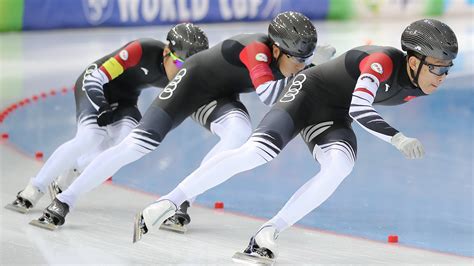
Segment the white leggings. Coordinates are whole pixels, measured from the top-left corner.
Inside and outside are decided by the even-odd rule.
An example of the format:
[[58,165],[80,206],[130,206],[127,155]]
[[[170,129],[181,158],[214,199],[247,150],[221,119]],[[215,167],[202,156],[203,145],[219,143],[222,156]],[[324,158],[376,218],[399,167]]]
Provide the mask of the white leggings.
[[170,200],[178,206],[186,200],[194,198],[208,190],[220,184],[237,174],[254,168],[265,163],[270,159],[265,159],[265,155],[263,151],[257,147],[251,138],[250,140],[240,147],[236,149],[222,152],[211,158],[205,162],[197,169],[187,177],[172,191],[160,198]]
[[219,122],[212,122],[210,128],[211,132],[219,137],[220,141],[210,150],[204,158],[201,163],[202,164],[204,163],[215,155],[223,151],[234,149],[239,147],[244,144],[252,133],[252,127],[250,122],[247,117],[239,114],[232,114],[219,120]]
[[290,227],[324,202],[331,196],[342,182],[352,171],[354,164],[354,160],[345,152],[339,149],[332,149],[332,145],[322,149],[315,145],[315,151],[316,159],[321,163],[321,170],[296,191],[284,206],[267,224],[273,224],[280,233]]
[[73,168],[79,167],[79,171],[93,159],[101,150],[113,145],[125,137],[136,124],[128,119],[124,119],[106,127],[100,127],[96,124],[92,124],[85,126],[79,123],[76,136],[71,140],[58,147],[48,159],[37,175],[33,179],[33,185],[43,192],[46,192],[48,186],[53,180],[67,171]]
[[[57,198],[61,201],[67,203],[70,207],[74,207],[77,200],[81,195],[93,189],[101,184],[109,177],[115,174],[122,167],[139,159],[151,151],[138,144],[135,138],[131,137],[132,133],[127,136],[121,143],[103,152],[99,155],[91,162],[77,179],[70,185],[68,189],[62,192]],[[239,116],[229,116],[218,124],[213,125],[211,129],[213,133],[219,136],[220,140],[209,153],[213,154],[217,153],[240,146],[248,137],[251,133],[251,125],[249,121]],[[208,153],[204,160],[210,157]]]
[[[207,154],[201,162],[201,165],[214,156],[219,153],[225,151],[234,149],[239,147],[245,143],[249,137],[252,131],[251,124],[247,117],[237,114],[239,115],[232,115],[221,120],[220,119],[218,123],[212,122],[210,128],[211,132],[218,136],[220,140]],[[196,197],[186,199],[191,204],[195,201]]]
[[94,149],[92,149],[86,154],[77,159],[76,168],[79,173],[83,171],[87,166],[91,162],[102,152],[109,148],[118,144],[126,137],[137,124],[137,123],[128,119],[125,119],[118,121],[107,127],[108,137],[98,146]]
[[[315,157],[321,164],[321,171],[307,182],[295,193],[281,210],[270,222],[276,226],[279,232],[283,231],[295,223],[311,211],[319,206],[333,194],[336,189],[344,179],[352,171],[354,164],[354,157],[346,151],[339,149],[334,145],[328,144],[322,149],[316,145],[314,153]],[[227,180],[231,177],[237,174],[254,168],[270,161],[275,156],[268,156],[265,151],[259,148],[259,144],[250,138],[244,145],[237,149],[224,152],[217,155],[206,162],[178,185],[173,191],[161,198],[170,200],[178,206],[185,200],[189,198],[195,197]]]

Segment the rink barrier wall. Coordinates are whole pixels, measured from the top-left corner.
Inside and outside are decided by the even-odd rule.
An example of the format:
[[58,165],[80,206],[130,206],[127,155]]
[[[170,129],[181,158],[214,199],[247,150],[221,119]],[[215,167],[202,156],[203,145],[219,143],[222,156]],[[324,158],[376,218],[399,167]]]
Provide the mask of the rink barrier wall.
[[31,30],[39,30],[67,28],[120,27],[176,24],[180,22],[209,23],[264,21],[270,20],[278,13],[290,10],[301,12],[313,20],[333,19],[337,20],[358,19],[378,19],[445,15],[456,16],[463,14],[469,16],[474,14],[474,0],[380,0],[376,1],[366,0],[66,0],[0,0],[0,31]]

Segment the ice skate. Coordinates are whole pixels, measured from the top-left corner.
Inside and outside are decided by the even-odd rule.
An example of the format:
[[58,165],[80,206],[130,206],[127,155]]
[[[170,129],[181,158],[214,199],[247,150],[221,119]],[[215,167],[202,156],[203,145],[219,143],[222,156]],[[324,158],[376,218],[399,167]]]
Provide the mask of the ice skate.
[[68,170],[65,174],[61,175],[54,181],[48,186],[49,195],[52,202],[55,198],[56,198],[58,194],[62,193],[74,180],[75,178],[79,176],[80,173],[76,170],[78,169],[73,168],[73,169]]
[[18,193],[15,200],[10,204],[6,204],[5,208],[8,209],[21,213],[26,213],[31,209],[34,207],[34,206],[44,194],[35,187],[32,184],[30,180],[30,182],[26,188]]
[[51,200],[54,200],[57,196],[58,194],[62,193],[62,189],[61,189],[56,181],[54,181],[48,186],[48,190],[49,194]]
[[142,238],[143,234],[159,229],[158,225],[161,225],[167,219],[175,214],[177,209],[176,205],[172,202],[168,200],[159,200],[145,208],[142,212],[138,213],[135,218],[134,226],[133,243],[137,242]]
[[45,209],[43,215],[39,218],[31,221],[30,224],[36,226],[46,229],[51,230],[56,230],[60,226],[64,224],[65,218],[69,211],[69,206],[65,203],[63,203],[57,199],[54,199],[52,203]]
[[232,258],[235,262],[255,264],[262,265],[273,265],[277,256],[277,247],[275,241],[278,235],[277,230],[272,226],[268,225],[261,228],[254,237],[251,238],[249,244],[246,249],[242,252],[236,252]]
[[184,201],[180,206],[180,207],[173,216],[164,221],[162,225],[161,224],[160,229],[171,231],[179,233],[183,233],[187,232],[187,228],[186,225],[190,223],[191,219],[187,211],[190,205],[188,201]]

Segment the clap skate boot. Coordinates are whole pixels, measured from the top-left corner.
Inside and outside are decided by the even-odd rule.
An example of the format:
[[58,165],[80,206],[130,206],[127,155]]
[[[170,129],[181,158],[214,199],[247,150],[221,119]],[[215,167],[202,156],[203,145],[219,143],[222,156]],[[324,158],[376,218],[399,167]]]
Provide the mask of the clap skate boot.
[[138,213],[135,217],[133,239],[133,243],[139,241],[142,237],[142,236],[150,231],[155,231],[159,229],[163,222],[175,214],[177,209],[176,205],[172,202],[168,200],[164,199],[165,200],[159,200],[145,208],[142,212]]
[[34,207],[39,200],[39,199],[45,194],[31,184],[33,183],[30,181],[26,188],[18,193],[15,200],[10,204],[6,204],[5,208],[22,213],[26,213]]
[[31,225],[37,226],[45,229],[52,230],[56,230],[60,226],[64,224],[66,215],[69,213],[69,207],[67,204],[60,201],[56,198],[44,211],[42,216],[39,218],[30,222]]
[[277,246],[275,242],[276,238],[278,237],[278,233],[275,227],[268,225],[263,227],[258,231],[256,235],[251,238],[249,243],[246,249],[242,252],[236,252],[232,258],[235,262],[248,263],[253,263],[267,265],[273,265],[278,254],[277,251]]
[[173,216],[164,221],[160,228],[161,229],[172,231],[180,233],[184,233],[188,230],[187,229],[186,225],[190,223],[191,219],[188,213],[187,214],[187,210],[190,206],[190,202],[186,201],[181,204],[179,208]]

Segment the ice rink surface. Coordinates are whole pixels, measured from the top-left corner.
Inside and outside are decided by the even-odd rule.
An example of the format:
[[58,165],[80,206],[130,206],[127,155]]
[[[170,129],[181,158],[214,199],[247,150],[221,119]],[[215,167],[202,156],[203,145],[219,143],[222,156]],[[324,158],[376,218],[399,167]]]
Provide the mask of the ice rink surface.
[[[460,45],[460,54],[444,87],[432,96],[418,99],[403,106],[391,108],[375,108],[393,125],[407,135],[419,138],[427,150],[426,159],[418,161],[407,161],[392,147],[374,138],[355,125],[359,148],[358,161],[353,172],[329,200],[302,220],[298,226],[283,233],[279,238],[280,250],[279,264],[313,264],[422,263],[473,264],[474,249],[473,140],[473,100],[474,72],[472,63],[474,27],[472,20],[451,18],[445,20],[457,33]],[[38,217],[49,202],[46,196],[34,211],[26,215],[17,214],[2,208],[0,212],[1,226],[0,264],[148,264],[157,263],[206,264],[231,264],[231,254],[244,248],[249,238],[267,218],[272,217],[298,187],[320,169],[300,139],[295,139],[278,158],[270,164],[240,175],[201,196],[190,210],[193,221],[187,234],[183,235],[167,232],[159,232],[134,245],[131,244],[133,214],[162,194],[167,193],[195,168],[217,139],[188,119],[169,135],[157,151],[124,168],[115,175],[112,184],[104,185],[85,196],[68,217],[65,226],[55,233],[28,226],[30,220]],[[91,62],[131,40],[142,37],[153,37],[164,41],[168,27],[6,33],[0,34],[0,109],[33,95],[64,87],[70,88],[82,70]],[[0,144],[1,205],[8,204],[42,165],[31,158],[35,151],[44,151],[46,158],[62,143],[71,138],[75,132],[74,101],[71,92],[52,96],[14,111],[0,126],[0,132],[9,132],[10,138]],[[368,43],[399,47],[399,37],[403,28],[411,21],[395,21],[375,23],[351,22],[316,22],[320,42],[334,45],[340,54],[350,48]],[[267,23],[203,24],[212,45],[227,37],[244,32],[265,32]],[[242,96],[256,126],[266,109],[253,94]],[[142,111],[149,105],[157,89],[146,90],[139,105]],[[210,208],[216,200],[225,201],[225,211],[215,211]],[[389,234],[397,234],[401,241],[396,245],[384,243]]]

